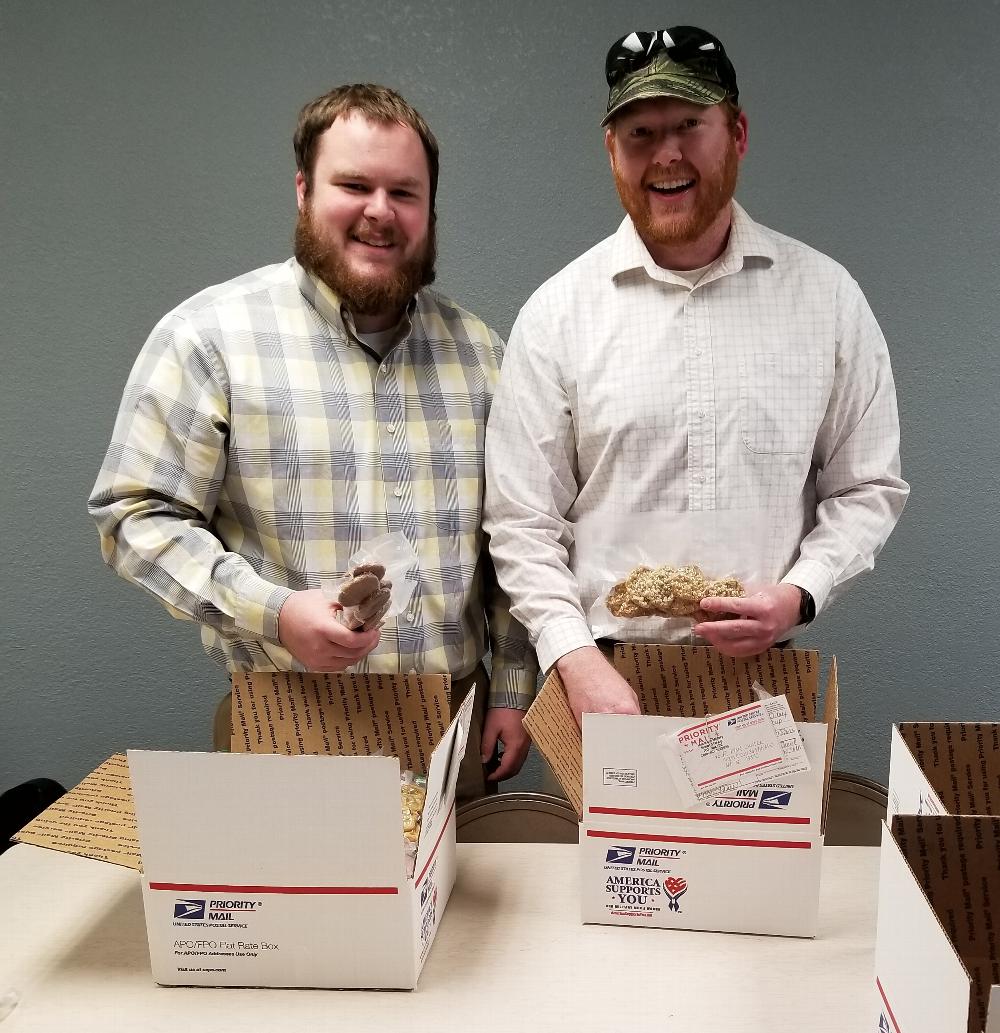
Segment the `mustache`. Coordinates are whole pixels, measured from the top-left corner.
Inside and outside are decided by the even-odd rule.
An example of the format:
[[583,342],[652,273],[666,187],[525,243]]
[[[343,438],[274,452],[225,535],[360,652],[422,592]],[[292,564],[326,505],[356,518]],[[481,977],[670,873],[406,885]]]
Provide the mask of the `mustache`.
[[396,244],[401,242],[401,236],[395,226],[378,227],[363,218],[351,228],[350,234],[366,242],[376,241],[380,243]]
[[700,178],[695,170],[685,162],[667,167],[656,164],[642,176],[641,187],[646,188],[656,181],[666,178],[690,179],[697,182]]

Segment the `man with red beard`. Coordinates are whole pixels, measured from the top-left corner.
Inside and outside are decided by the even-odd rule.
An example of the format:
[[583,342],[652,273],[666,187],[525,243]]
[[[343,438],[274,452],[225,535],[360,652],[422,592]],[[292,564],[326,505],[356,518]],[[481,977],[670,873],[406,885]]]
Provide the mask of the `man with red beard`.
[[[209,288],[172,310],[155,328],[136,361],[123,398],[112,442],[90,500],[108,565],[159,598],[174,615],[201,623],[205,651],[234,670],[280,670],[451,673],[453,707],[473,690],[478,702],[458,788],[459,799],[478,797],[518,771],[529,748],[521,720],[534,692],[537,667],[524,630],[510,618],[508,602],[496,583],[481,525],[485,424],[500,369],[503,342],[480,320],[433,290],[438,146],[426,122],[400,95],[379,85],[342,86],[304,106],[294,136],[298,211],[294,258]],[[405,612],[379,629],[351,630],[339,621],[320,584],[348,570],[349,559],[364,543],[389,532],[401,532],[418,555],[413,596]],[[504,754],[495,772],[483,768],[500,743]],[[492,647],[491,676],[481,661]]]
[[[762,583],[744,599],[706,598],[702,610],[728,619],[674,625],[675,641],[710,643],[729,656],[751,656],[794,636],[855,576],[870,568],[902,511],[909,487],[900,478],[898,416],[886,342],[857,284],[841,266],[810,248],[753,222],[732,198],[749,137],[733,67],[717,37],[689,25],[627,34],[608,53],[605,145],[626,217],[617,231],[543,285],[524,306],[514,327],[488,428],[486,526],[499,579],[535,647],[542,669],[557,668],[578,721],[583,711],[637,713],[636,695],[604,658],[587,617],[607,585],[607,556],[640,544],[649,556],[693,550],[741,555]],[[622,540],[620,529],[639,525],[644,540]],[[663,540],[680,526],[697,533],[697,545],[686,533]],[[642,637],[620,621],[621,638]],[[760,534],[741,533],[741,523],[762,528]]]

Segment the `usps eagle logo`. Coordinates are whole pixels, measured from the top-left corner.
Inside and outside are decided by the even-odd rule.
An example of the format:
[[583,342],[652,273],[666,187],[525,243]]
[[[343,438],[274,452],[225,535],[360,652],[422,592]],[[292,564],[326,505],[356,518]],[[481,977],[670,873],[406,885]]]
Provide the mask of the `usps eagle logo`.
[[669,910],[680,913],[679,898],[687,891],[688,887],[687,881],[683,878],[670,876],[664,879],[664,890],[669,902],[668,906]]
[[199,920],[204,920],[205,916],[205,899],[176,899],[174,907],[174,919]]

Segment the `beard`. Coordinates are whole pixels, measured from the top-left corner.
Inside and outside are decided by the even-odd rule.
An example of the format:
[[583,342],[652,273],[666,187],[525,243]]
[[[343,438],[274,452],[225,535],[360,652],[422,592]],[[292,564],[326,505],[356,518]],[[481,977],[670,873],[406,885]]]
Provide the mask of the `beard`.
[[300,265],[323,281],[340,299],[353,314],[371,316],[403,310],[419,289],[432,283],[435,279],[436,245],[435,216],[431,214],[425,239],[415,253],[393,269],[362,272],[354,267],[344,253],[343,247],[313,220],[311,203],[307,198],[298,214],[294,237],[294,255]]
[[734,195],[738,179],[739,161],[735,140],[730,139],[726,152],[716,166],[698,177],[694,169],[683,163],[669,168],[671,175],[697,179],[695,205],[689,210],[672,214],[654,215],[647,189],[649,183],[654,182],[667,171],[663,166],[655,165],[644,174],[641,186],[637,187],[625,181],[620,171],[616,157],[612,154],[612,164],[616,187],[623,207],[631,218],[641,238],[657,244],[669,246],[683,245],[695,242],[710,228],[720,214],[730,203]]

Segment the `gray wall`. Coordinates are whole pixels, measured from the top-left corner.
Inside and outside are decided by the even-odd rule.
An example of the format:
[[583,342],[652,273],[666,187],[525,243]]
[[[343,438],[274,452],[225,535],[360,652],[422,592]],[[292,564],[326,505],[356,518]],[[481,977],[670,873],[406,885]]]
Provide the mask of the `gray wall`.
[[72,784],[109,754],[127,747],[204,748],[226,676],[202,655],[195,627],[171,620],[154,601],[105,570],[85,507],[130,364],[150,328],[166,310],[202,287],[287,255],[294,215],[292,128],[300,104],[340,81],[378,80],[398,88],[428,117],[442,144],[440,285],[506,335],[522,302],[541,281],[614,228],[620,216],[601,144],[604,51],[628,30],[693,21],[723,37],[739,72],[751,129],[739,198],[755,217],[836,257],[857,276],[882,324],[894,359],[912,499],[876,570],[815,626],[806,642],[840,658],[842,693],[838,765],[882,778],[886,773],[888,730],[893,719],[998,717],[997,383],[997,204],[999,3],[752,2],[421,2],[306,0],[249,3],[5,0],[0,9],[0,115],[2,119],[0,439],[3,443],[0,788],[43,774]]

